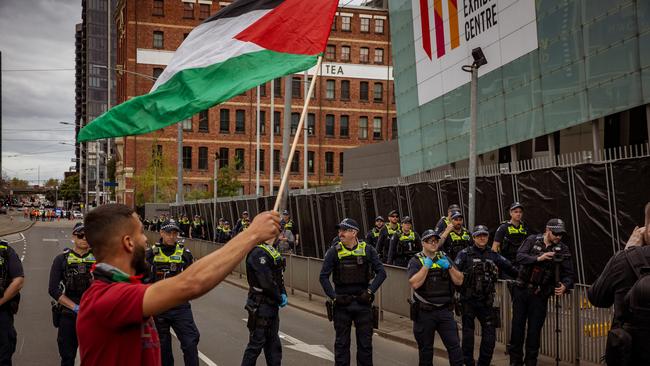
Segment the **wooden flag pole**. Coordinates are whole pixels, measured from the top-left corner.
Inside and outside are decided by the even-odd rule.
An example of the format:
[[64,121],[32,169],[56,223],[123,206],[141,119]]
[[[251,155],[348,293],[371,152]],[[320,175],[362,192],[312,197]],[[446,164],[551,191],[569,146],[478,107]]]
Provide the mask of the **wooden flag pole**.
[[305,96],[305,100],[303,108],[294,138],[283,174],[279,188],[279,190],[273,209],[274,211],[278,211],[281,200],[284,193],[286,184],[287,184],[290,171],[290,168],[301,132],[304,133],[303,128],[305,119],[310,101],[319,71],[322,60],[322,56],[319,56],[317,62],[315,72],[309,87],[309,91]]

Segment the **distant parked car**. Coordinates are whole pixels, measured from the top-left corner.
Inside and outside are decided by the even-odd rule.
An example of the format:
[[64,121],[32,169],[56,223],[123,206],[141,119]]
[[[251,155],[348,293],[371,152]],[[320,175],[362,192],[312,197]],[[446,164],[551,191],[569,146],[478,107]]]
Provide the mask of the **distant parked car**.
[[5,206],[0,206],[0,214],[7,214],[7,207]]
[[76,219],[83,219],[83,214],[79,211],[73,211],[73,218]]

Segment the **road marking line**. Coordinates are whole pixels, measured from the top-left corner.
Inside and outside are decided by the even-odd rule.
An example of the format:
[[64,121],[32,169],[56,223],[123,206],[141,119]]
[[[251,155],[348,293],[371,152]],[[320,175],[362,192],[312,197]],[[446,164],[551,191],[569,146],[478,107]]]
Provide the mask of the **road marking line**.
[[[199,358],[207,365],[210,366],[219,366],[211,360],[204,354],[199,350],[198,353]],[[178,338],[175,332],[174,331],[170,329],[170,332],[177,340]]]
[[60,239],[50,238],[43,238],[42,241],[47,242],[58,242],[59,240]]
[[[22,233],[18,233],[18,235],[22,238],[15,240],[11,241],[7,241],[11,244],[21,241],[24,241],[25,239],[24,235]],[[26,246],[26,243],[25,244]]]
[[[330,361],[334,362],[334,354],[328,349],[323,345],[311,345],[304,342],[283,332],[278,332],[280,338],[292,344],[285,347],[299,352],[306,353],[315,357],[321,358]],[[247,322],[246,318],[242,321]]]

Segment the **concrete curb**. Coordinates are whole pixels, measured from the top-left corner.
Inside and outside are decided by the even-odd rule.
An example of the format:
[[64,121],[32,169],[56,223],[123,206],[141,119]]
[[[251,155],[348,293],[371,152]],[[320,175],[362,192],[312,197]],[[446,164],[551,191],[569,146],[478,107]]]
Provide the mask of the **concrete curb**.
[[2,237],[18,233],[28,230],[36,223],[32,221],[30,221],[26,227],[21,229],[10,229],[8,232],[0,231],[0,237]]

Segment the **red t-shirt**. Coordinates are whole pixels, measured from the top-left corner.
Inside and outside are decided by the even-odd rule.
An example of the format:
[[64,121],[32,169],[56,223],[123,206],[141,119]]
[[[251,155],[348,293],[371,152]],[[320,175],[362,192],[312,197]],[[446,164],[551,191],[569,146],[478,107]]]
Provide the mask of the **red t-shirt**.
[[148,285],[119,282],[113,283],[107,283],[97,279],[84,294],[80,302],[80,309],[77,320],[76,325],[80,356],[82,365],[149,366],[156,366],[161,365],[160,344],[153,318],[143,319],[143,302],[144,294]]

